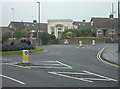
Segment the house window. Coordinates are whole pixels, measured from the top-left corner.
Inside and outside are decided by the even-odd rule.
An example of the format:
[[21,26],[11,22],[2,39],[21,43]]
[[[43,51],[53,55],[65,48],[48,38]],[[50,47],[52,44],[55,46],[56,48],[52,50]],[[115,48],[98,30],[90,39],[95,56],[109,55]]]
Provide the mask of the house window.
[[68,26],[65,26],[65,30],[68,30]]
[[34,28],[34,24],[30,24],[33,26]]
[[54,34],[54,27],[51,27],[51,34]]
[[91,26],[93,26],[93,20],[91,23]]
[[60,27],[58,27],[59,32],[61,30],[63,29]]
[[115,30],[111,30],[110,33],[111,34],[115,34]]
[[97,34],[102,34],[102,32],[103,31],[99,30],[98,29]]
[[26,26],[29,26],[29,24],[26,24]]
[[10,25],[10,28],[12,28],[12,25]]

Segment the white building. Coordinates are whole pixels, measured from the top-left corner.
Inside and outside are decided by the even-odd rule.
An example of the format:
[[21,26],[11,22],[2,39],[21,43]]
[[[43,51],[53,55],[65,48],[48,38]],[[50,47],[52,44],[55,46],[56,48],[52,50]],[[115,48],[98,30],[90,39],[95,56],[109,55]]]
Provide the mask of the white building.
[[53,34],[57,37],[55,38],[61,38],[61,33],[68,29],[72,29],[73,25],[72,23],[74,22],[70,19],[50,19],[52,20],[48,20],[48,32],[49,34]]

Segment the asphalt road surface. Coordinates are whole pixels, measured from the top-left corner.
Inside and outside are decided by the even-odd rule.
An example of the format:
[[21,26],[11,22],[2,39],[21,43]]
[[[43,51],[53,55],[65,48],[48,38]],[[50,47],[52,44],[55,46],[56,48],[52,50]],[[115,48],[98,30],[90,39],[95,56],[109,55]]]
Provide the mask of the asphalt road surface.
[[0,77],[2,77],[2,87],[118,87],[118,68],[104,63],[98,60],[97,55],[100,50],[104,47],[113,46],[117,46],[117,44],[100,44],[95,46],[89,45],[85,45],[82,47],[77,46],[79,45],[55,45],[43,46],[41,47],[49,51],[45,53],[35,53],[30,55],[29,57],[29,61],[37,66],[26,67],[18,66],[14,65],[14,64],[22,61],[22,57],[21,54],[13,55],[3,55],[2,60],[4,61],[0,65],[2,65],[2,74],[0,74]]

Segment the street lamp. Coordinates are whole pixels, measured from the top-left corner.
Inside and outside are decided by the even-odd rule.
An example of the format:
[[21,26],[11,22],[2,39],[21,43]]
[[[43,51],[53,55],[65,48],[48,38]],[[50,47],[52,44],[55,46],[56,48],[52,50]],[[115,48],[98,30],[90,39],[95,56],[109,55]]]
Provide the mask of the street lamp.
[[11,9],[13,12],[13,22],[14,20],[14,8],[11,8]]
[[118,0],[118,50],[120,50],[120,0]]
[[38,3],[38,17],[39,21],[38,26],[38,43],[40,47],[40,2],[36,2]]

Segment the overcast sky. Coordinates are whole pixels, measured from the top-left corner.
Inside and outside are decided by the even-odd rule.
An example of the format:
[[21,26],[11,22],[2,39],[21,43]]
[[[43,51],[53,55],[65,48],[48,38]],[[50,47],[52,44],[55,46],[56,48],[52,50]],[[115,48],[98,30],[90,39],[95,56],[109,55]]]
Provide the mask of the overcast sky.
[[[112,2],[41,2],[41,22],[47,22],[48,19],[72,19],[74,21],[82,21],[84,18],[86,21],[90,21],[91,17],[108,17],[109,13],[110,15],[112,4]],[[0,7],[2,10],[2,14],[0,12],[0,18],[2,16],[2,26],[7,26],[13,18],[13,10],[12,12],[11,8],[14,8],[14,21],[22,21],[22,20],[26,22],[32,22],[34,18],[35,19],[38,20],[38,6],[37,2],[2,2],[0,3]],[[114,2],[114,10],[116,13],[115,12],[115,17],[117,17],[117,2]],[[2,9],[1,7],[2,4]]]

